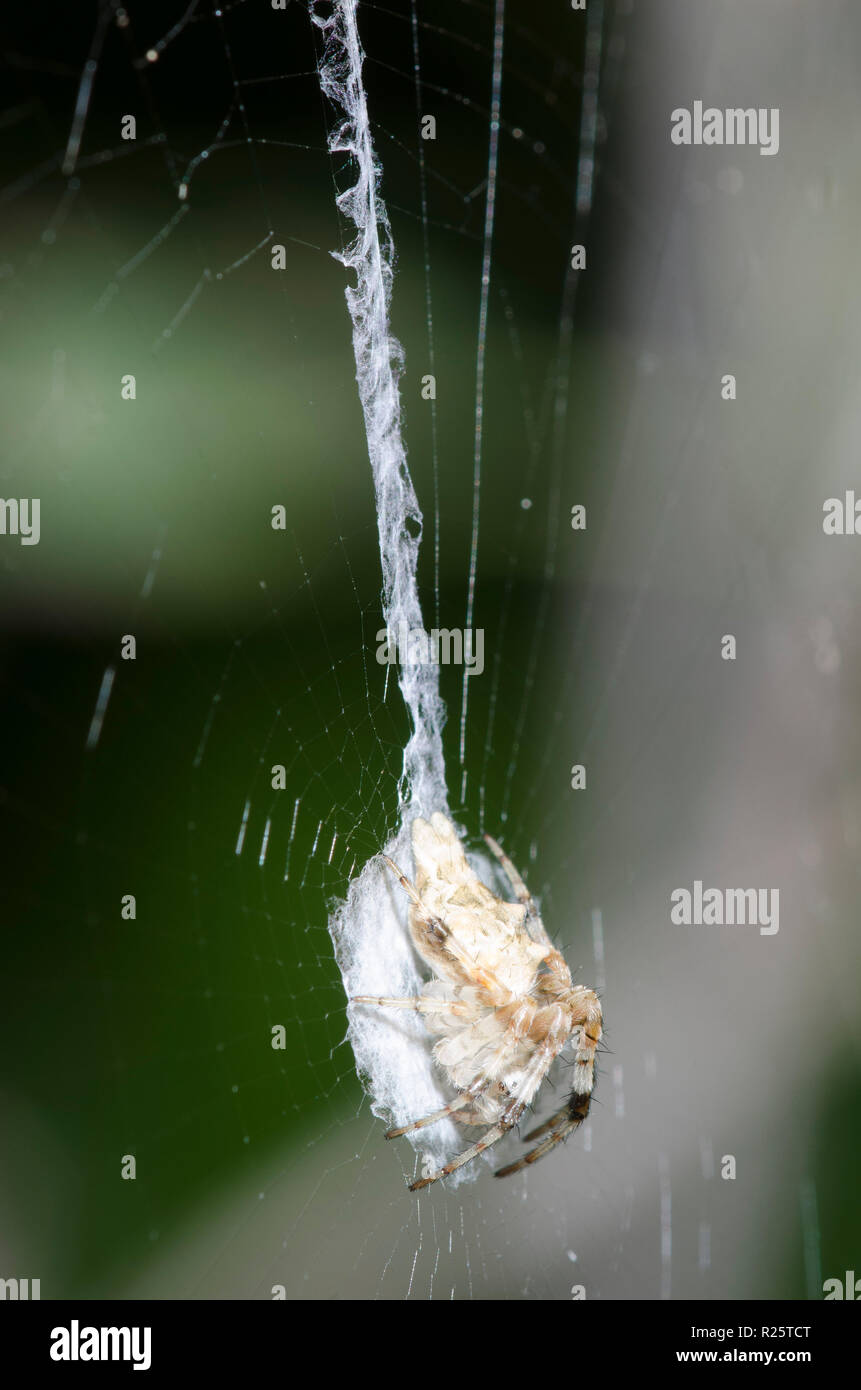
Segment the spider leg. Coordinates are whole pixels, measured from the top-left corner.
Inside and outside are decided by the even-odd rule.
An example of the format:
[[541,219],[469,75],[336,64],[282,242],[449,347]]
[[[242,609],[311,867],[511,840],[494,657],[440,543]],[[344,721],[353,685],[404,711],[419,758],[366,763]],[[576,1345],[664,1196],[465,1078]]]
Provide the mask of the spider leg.
[[441,1109],[401,1127],[392,1129],[385,1134],[385,1138],[389,1140],[400,1137],[419,1129],[430,1125],[454,1113],[468,1105],[476,1098],[471,1088]]
[[475,1101],[495,1080],[498,1065],[506,1056],[508,1049],[508,1042],[504,1040],[484,1069],[470,1083],[450,1104],[438,1111],[402,1127],[388,1131],[385,1136],[388,1139],[399,1137],[417,1129],[424,1127],[460,1110]]
[[526,906],[530,912],[537,913],[537,907],[525,883],[509,857],[495,839],[488,834],[484,834],[484,840],[500,864],[507,877],[518,900]]
[[483,837],[489,848],[498,861],[510,883],[517,900],[527,908],[527,920],[539,926],[541,939],[549,945],[552,944],[543,926],[537,906],[524,881],[509,857],[495,839],[486,833]]
[[438,1013],[449,1012],[456,1013],[464,1007],[458,1000],[448,1000],[422,996],[403,998],[372,996],[352,996],[350,1002],[355,1003],[361,1003],[407,1009],[411,1009],[419,1013]]
[[543,1133],[564,1115],[568,1116],[567,1120],[549,1134],[547,1138],[519,1160],[496,1171],[495,1176],[502,1177],[511,1175],[542,1158],[561,1142],[581,1124],[588,1114],[591,1101],[591,1094],[586,1094],[571,1100],[565,1108],[553,1117],[551,1121],[532,1132],[528,1138],[533,1138]]
[[450,1174],[467,1163],[497,1142],[513,1127],[524,1107],[520,1103],[512,1109],[478,1141],[460,1153],[456,1158],[428,1177],[420,1179],[410,1185],[410,1191],[417,1191]]
[[[525,1109],[529,1099],[546,1073],[549,1063],[544,1053],[540,1053],[531,1063],[524,1076],[519,1093],[519,1098],[511,1101],[498,1123],[486,1132],[482,1138],[432,1175],[410,1185],[410,1191],[419,1190],[456,1170],[493,1145],[515,1125]],[[464,1094],[465,1099],[472,1099],[488,1086],[495,1077],[498,1065],[509,1054],[510,1046],[507,1032],[505,1038],[484,1072],[478,1075]],[[570,1116],[571,1112],[570,1102],[561,1113]]]
[[496,1171],[495,1176],[500,1177],[508,1176],[537,1161],[544,1156],[563,1140],[578,1126],[579,1121],[574,1121],[562,1126],[541,1143],[519,1160]]
[[498,991],[502,988],[496,976],[486,967],[480,967],[453,935],[442,919],[428,910],[414,885],[388,856],[382,855],[384,860],[395,875],[412,902],[415,913],[426,929],[434,947],[447,953],[469,977],[472,982],[485,989]]
[[555,1127],[557,1123],[570,1116],[570,1105],[567,1103],[545,1123],[533,1129],[524,1136],[524,1141],[529,1142],[540,1137]]

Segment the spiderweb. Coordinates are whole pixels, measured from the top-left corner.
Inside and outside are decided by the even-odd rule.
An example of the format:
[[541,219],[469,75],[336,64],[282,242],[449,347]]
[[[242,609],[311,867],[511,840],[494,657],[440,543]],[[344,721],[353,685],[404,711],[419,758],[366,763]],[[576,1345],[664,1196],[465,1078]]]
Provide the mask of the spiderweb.
[[[16,821],[37,827],[53,883],[28,901],[12,974],[40,1019],[41,1046],[9,1071],[14,1145],[10,1249],[17,1262],[43,1262],[43,1296],[499,1298],[814,1296],[844,1257],[836,1218],[846,1109],[857,1113],[857,1005],[850,990],[851,893],[861,811],[855,766],[835,753],[851,732],[854,573],[847,552],[822,547],[821,500],[851,485],[858,423],[846,374],[861,317],[848,266],[850,134],[859,113],[846,58],[858,21],[836,0],[816,23],[794,6],[716,4],[694,18],[680,1],[527,5],[524,0],[407,0],[347,5],[97,4],[6,44],[4,312],[16,350],[3,375],[11,437],[3,489],[42,498],[40,545],[3,552],[15,617],[14,709],[39,719],[42,768],[74,769],[52,793],[20,776]],[[398,994],[421,976],[403,938],[404,905],[377,865],[383,848],[408,864],[409,816],[449,808],[484,875],[480,833],[497,836],[527,880],[577,979],[602,993],[609,1034],[591,1119],[560,1153],[505,1183],[483,1168],[414,1197],[404,1183],[461,1141],[454,1128],[386,1145],[379,1114],[413,1115],[421,1093],[438,1094],[417,1020],[348,1026],[345,992],[359,939],[382,992]],[[668,112],[695,97],[782,108],[781,154],[671,147]],[[673,926],[668,895],[695,880],[781,886],[778,936]],[[379,662],[381,628],[482,631],[484,671]],[[326,83],[326,44],[338,19],[354,18],[365,55],[362,90]],[[785,285],[825,247],[838,270]],[[801,1003],[817,1027],[816,1055],[797,1041]],[[539,1119],[565,1095],[564,1067],[540,1097]],[[822,123],[803,119],[829,65]],[[746,659],[722,663],[719,640],[731,631]],[[745,383],[732,406],[719,397],[724,372]],[[37,1222],[47,1182],[58,1220]],[[117,1178],[125,1154],[137,1158],[134,1184]],[[799,331],[824,348],[814,369]],[[380,279],[362,281],[369,248]],[[826,168],[816,141],[832,131]]]

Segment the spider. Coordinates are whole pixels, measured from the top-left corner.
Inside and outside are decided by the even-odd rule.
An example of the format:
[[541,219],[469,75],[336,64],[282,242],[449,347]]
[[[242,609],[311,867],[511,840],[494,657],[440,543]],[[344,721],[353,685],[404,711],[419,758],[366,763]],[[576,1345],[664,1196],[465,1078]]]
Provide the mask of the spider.
[[573,984],[569,969],[544,928],[536,904],[512,862],[492,837],[483,837],[508,878],[517,902],[508,902],[494,894],[472,871],[452,823],[438,811],[427,821],[417,817],[411,828],[416,871],[415,887],[387,855],[385,861],[410,899],[408,926],[417,951],[437,977],[425,983],[419,996],[411,998],[356,996],[353,1003],[414,1010],[423,1016],[427,1029],[436,1036],[434,1059],[458,1094],[446,1107],[386,1133],[387,1140],[406,1135],[450,1116],[467,1125],[486,1126],[484,1134],[444,1166],[409,1185],[414,1192],[454,1172],[500,1140],[517,1122],[538,1092],[555,1058],[570,1041],[574,1051],[574,1081],[569,1101],[546,1122],[526,1135],[526,1142],[542,1138],[524,1157],[497,1170],[496,1177],[508,1176],[541,1159],[583,1122],[589,1111],[594,1082],[595,1053],[602,1034],[602,1009],[594,991]]

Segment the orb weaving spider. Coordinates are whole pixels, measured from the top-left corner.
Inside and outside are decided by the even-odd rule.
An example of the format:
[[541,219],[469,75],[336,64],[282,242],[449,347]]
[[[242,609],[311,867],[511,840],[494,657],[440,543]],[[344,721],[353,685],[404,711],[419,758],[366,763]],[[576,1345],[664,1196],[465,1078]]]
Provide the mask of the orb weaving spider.
[[414,946],[435,977],[413,998],[357,996],[351,1002],[417,1011],[436,1040],[432,1056],[456,1092],[455,1099],[439,1110],[386,1133],[387,1140],[409,1134],[450,1116],[467,1125],[486,1127],[483,1135],[444,1166],[410,1184],[410,1191],[420,1190],[462,1167],[501,1139],[518,1121],[537,1094],[555,1059],[570,1042],[573,1053],[573,1087],[567,1103],[546,1122],[526,1135],[526,1141],[542,1140],[521,1158],[497,1170],[496,1177],[508,1176],[541,1159],[578,1127],[588,1115],[594,1083],[595,1054],[602,1034],[602,1009],[594,991],[573,984],[568,966],[549,938],[534,901],[515,866],[493,838],[483,837],[511,883],[516,902],[508,902],[491,891],[472,870],[452,823],[440,812],[427,821],[417,817],[411,828],[417,879],[414,886],[390,859],[385,859],[409,898],[408,926]]

